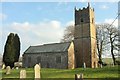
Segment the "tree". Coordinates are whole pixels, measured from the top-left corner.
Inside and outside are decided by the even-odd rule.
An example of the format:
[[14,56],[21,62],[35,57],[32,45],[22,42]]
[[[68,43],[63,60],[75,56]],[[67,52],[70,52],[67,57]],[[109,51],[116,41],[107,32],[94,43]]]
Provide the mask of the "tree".
[[97,50],[99,61],[98,62],[99,64],[103,64],[102,59],[102,55],[105,50],[106,50],[107,40],[106,29],[104,25],[105,24],[97,24],[96,27],[96,34],[97,46]]
[[[118,44],[118,29],[112,25],[107,24],[106,27],[107,32],[109,40],[110,46],[110,50],[112,57],[114,65],[116,64],[115,53],[119,52],[118,51],[118,46],[115,44]],[[117,50],[116,52],[114,51]]]
[[61,39],[61,42],[68,42],[73,40],[74,38],[74,26],[72,25],[69,26],[65,28],[67,29],[65,29],[63,39]]
[[6,66],[10,66],[11,68],[14,67],[14,62],[18,61],[20,53],[20,45],[19,36],[18,38],[17,33],[15,37],[14,33],[10,33],[7,39],[4,49],[3,58],[3,62],[4,62]]
[[[116,53],[114,52],[118,53],[116,52],[120,49],[118,48],[119,46],[117,40],[118,42],[118,32],[119,32],[117,28],[112,25],[103,23],[101,24],[97,24],[96,27],[96,35],[97,45],[97,49],[99,60],[100,65],[102,62],[102,57],[101,57],[104,51],[108,51],[109,47],[110,49],[110,53],[111,53],[114,64],[115,64],[115,56],[120,54],[114,54]],[[62,38],[61,42],[65,42],[72,41],[74,38],[74,26],[69,26],[65,29],[63,39]],[[109,46],[110,44],[110,48]]]
[[15,33],[14,40],[14,47],[16,48],[15,51],[15,55],[16,53],[15,58],[15,62],[18,62],[20,54],[20,40],[18,35],[16,34]]
[[[101,57],[100,59],[102,53],[104,53],[102,52],[107,50],[105,49],[109,50],[107,49],[110,48],[110,52],[112,56],[113,61],[114,65],[116,61],[115,56],[120,54],[115,54],[117,53],[119,49],[118,48],[118,44],[117,46],[118,42],[118,30],[115,26],[108,24],[102,23],[104,24],[97,25],[97,33],[96,31],[97,35],[97,48],[98,52],[99,62],[101,61]],[[110,47],[108,47],[109,45]]]

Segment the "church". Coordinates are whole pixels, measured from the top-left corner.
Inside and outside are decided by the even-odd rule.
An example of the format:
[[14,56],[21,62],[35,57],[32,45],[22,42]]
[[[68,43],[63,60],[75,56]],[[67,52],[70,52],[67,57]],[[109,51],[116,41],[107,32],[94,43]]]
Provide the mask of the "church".
[[83,9],[74,9],[75,13],[75,19],[74,40],[71,42],[60,43],[46,44],[35,46],[31,46],[24,52],[23,57],[23,67],[34,67],[35,64],[40,64],[42,68],[51,68],[68,69],[72,69],[80,67],[84,67],[83,66],[85,63],[86,67],[93,68],[97,68],[98,64],[98,62],[96,52],[96,33],[95,22],[94,9],[90,7],[89,2],[88,5],[86,8],[84,6]]
[[74,47],[73,42],[68,42],[64,43],[59,43],[47,44],[36,46],[31,46],[25,51],[23,57],[24,55],[23,60],[23,66],[26,67],[32,67],[36,64],[39,64],[40,62],[41,67],[44,68],[54,68],[65,69],[69,68],[70,69],[74,69],[75,65],[73,64],[75,64],[74,53]]

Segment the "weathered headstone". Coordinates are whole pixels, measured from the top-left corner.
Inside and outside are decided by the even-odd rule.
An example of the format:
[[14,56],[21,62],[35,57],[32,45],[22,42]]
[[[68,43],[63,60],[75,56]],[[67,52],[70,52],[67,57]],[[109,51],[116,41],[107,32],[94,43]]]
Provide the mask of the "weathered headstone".
[[82,73],[80,74],[75,74],[75,80],[83,80],[83,74]]
[[16,69],[19,69],[19,67],[16,67]]
[[26,70],[21,70],[20,73],[20,79],[25,79],[26,77]]
[[7,66],[6,69],[6,74],[10,74],[11,73],[11,69],[10,66]]
[[20,67],[18,68],[22,67],[22,62],[15,62],[14,65],[14,67]]
[[83,68],[86,68],[86,63],[84,61]]
[[40,65],[36,64],[34,68],[35,74],[35,80],[40,80]]
[[2,69],[5,69],[5,64],[2,64]]

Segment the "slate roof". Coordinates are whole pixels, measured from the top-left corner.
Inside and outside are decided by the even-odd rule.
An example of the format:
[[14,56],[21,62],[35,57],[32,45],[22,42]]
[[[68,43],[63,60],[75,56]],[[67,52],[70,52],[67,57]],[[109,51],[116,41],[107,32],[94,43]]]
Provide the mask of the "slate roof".
[[67,42],[63,43],[59,43],[47,44],[36,46],[31,46],[25,51],[25,55],[27,53],[41,53],[54,52],[63,52],[67,51],[71,43],[72,42]]

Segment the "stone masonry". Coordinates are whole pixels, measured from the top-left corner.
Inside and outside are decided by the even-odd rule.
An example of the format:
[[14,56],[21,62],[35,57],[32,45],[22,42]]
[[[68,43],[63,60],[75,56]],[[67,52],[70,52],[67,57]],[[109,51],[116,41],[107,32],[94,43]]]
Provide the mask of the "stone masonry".
[[78,11],[75,7],[75,33],[74,37],[75,55],[76,63],[76,67],[83,67],[84,62],[86,65],[86,67],[90,67],[93,68],[97,67],[97,63],[96,48],[96,31],[95,24],[94,9],[91,8],[88,2],[88,7],[86,8],[80,9]]

